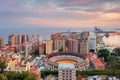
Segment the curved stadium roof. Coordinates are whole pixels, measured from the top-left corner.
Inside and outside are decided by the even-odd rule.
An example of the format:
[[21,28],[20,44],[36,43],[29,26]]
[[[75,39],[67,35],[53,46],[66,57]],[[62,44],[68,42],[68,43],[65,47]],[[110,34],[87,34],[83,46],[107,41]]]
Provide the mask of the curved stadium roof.
[[52,53],[46,56],[48,57],[45,58],[49,58],[48,59],[55,56],[64,55],[70,55],[80,57],[84,59],[86,58],[86,56],[82,54],[73,52],[54,52],[56,53]]

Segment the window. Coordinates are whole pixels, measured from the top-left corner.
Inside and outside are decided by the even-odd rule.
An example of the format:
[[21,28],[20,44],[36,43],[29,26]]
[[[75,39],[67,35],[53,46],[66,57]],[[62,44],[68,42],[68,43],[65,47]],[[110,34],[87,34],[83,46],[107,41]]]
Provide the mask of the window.
[[68,75],[68,73],[65,74]]

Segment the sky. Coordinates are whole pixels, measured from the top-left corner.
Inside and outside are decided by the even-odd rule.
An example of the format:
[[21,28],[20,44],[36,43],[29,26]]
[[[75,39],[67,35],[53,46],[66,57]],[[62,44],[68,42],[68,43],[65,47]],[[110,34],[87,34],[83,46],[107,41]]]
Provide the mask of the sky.
[[120,26],[120,0],[0,0],[0,28],[18,28],[22,27],[27,28],[31,27],[33,28],[38,27],[43,28],[41,27],[52,28],[63,28],[67,27],[74,28],[72,27],[79,28],[90,28],[95,26],[99,26],[103,28],[117,27],[118,29]]

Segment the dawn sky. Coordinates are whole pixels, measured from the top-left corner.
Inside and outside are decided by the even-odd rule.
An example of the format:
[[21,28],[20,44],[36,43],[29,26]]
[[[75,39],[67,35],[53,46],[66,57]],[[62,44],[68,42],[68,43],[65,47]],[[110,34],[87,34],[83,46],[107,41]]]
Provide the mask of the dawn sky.
[[76,28],[87,27],[99,26],[106,27],[120,27],[120,0],[0,0],[0,27],[9,28],[28,27],[67,27],[78,27]]

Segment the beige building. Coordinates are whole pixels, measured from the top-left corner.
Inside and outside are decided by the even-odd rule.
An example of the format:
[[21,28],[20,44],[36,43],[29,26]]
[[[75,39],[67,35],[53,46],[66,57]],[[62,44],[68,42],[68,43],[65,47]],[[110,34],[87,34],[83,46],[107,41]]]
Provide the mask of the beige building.
[[40,45],[39,48],[39,53],[40,55],[44,55],[45,53],[45,44],[44,43]]
[[46,41],[46,54],[49,54],[53,52],[53,40],[50,40]]
[[0,48],[4,47],[4,39],[2,38],[0,38]]
[[80,53],[83,54],[88,53],[88,41],[85,39],[80,39],[80,46],[79,50],[80,48]]
[[78,40],[73,38],[68,38],[67,41],[68,51],[71,52],[78,52]]
[[8,42],[9,45],[15,45],[16,41],[16,36],[13,34],[12,34],[7,38],[9,39]]
[[61,50],[59,51],[65,51],[65,40],[61,39],[55,39],[54,41],[53,39],[54,50],[59,50],[57,51]]
[[58,69],[59,70],[58,75],[58,80],[76,80],[76,72],[75,65],[73,64],[59,64]]
[[8,59],[7,60],[7,64],[8,64],[7,68],[11,69],[11,70],[15,68],[15,63],[16,65],[18,63],[18,59],[16,58],[10,58]]
[[23,61],[15,65],[15,68],[12,69],[12,71],[19,72],[26,71],[30,71],[30,63],[28,62]]
[[87,31],[83,31],[85,32],[82,32],[84,36],[84,39],[87,39],[89,35],[89,32]]
[[32,43],[25,43],[23,44],[22,45],[22,52],[21,50],[22,54],[22,59],[27,60],[28,60],[30,52],[31,54],[32,52],[33,47],[32,49]]

